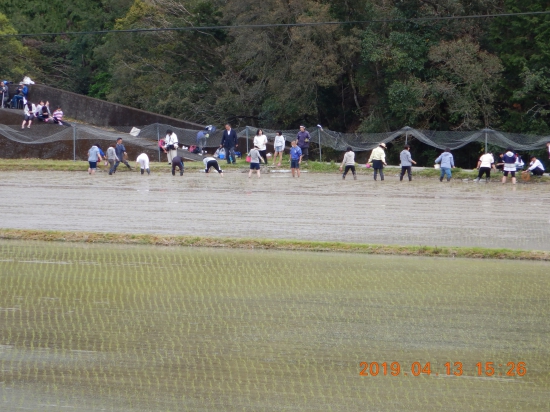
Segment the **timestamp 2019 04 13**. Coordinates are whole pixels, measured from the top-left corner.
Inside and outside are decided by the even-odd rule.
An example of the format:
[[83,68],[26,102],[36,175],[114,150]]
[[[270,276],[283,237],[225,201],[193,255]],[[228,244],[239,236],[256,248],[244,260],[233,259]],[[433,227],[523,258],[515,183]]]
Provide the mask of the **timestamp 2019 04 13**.
[[442,366],[433,364],[430,362],[413,362],[410,364],[403,365],[399,362],[396,361],[392,362],[361,362],[359,376],[411,376],[415,377],[423,375],[448,376],[461,376],[464,374],[490,377],[495,376],[514,377],[516,376],[523,377],[527,372],[526,362],[508,362],[504,363],[492,362],[479,362],[474,365],[468,365],[466,371],[462,362],[446,362]]

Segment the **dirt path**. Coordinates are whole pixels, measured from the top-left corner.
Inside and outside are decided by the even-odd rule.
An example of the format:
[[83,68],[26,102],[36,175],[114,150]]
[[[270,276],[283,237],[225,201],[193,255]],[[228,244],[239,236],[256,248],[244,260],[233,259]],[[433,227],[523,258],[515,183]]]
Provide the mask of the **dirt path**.
[[221,178],[217,175],[192,172],[181,177],[164,174],[141,176],[137,173],[122,172],[112,177],[103,172],[91,177],[85,173],[53,172],[5,172],[0,175],[0,227],[7,228],[173,234],[230,237],[344,241],[362,243],[443,246],[478,246],[500,248],[550,250],[550,186],[533,184],[527,185],[476,184],[471,182],[454,181],[449,184],[426,179],[400,183],[395,176],[390,176],[382,183],[363,176],[357,181],[340,179],[339,175],[305,174],[299,179],[292,179],[289,173],[263,174],[261,179],[248,179],[245,174],[234,171]]

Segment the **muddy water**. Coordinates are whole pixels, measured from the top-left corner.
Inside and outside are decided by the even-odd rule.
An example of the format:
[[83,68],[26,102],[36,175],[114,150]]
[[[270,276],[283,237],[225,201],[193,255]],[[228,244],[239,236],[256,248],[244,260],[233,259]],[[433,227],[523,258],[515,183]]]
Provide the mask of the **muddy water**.
[[6,228],[46,229],[138,233],[155,233],[209,236],[339,241],[387,244],[443,246],[480,246],[487,247],[550,250],[550,185],[540,184],[478,184],[454,181],[449,184],[426,179],[400,183],[395,176],[390,176],[382,183],[361,175],[358,181],[342,181],[339,174],[303,174],[300,179],[294,179],[287,173],[267,174],[258,179],[248,179],[244,173],[234,171],[221,178],[217,175],[194,172],[174,177],[166,173],[147,176],[126,172],[111,176],[102,172],[90,178],[87,173],[49,172],[3,172],[0,176],[0,226]]
[[[532,262],[373,256],[348,254],[172,248],[0,241],[0,411],[135,411],[371,411],[550,411],[550,263]],[[362,361],[370,364],[366,376],[360,376]],[[400,372],[390,369],[399,362]]]

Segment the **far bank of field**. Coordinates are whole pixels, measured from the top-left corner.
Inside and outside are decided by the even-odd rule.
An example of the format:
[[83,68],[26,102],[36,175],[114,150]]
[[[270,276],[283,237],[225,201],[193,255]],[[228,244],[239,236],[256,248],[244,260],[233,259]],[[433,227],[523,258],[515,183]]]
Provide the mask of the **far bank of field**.
[[[37,159],[32,158],[30,159],[0,159],[0,171],[53,171],[86,172],[88,167],[88,162],[80,160],[75,161],[67,160]],[[310,161],[301,165],[301,170],[311,173],[339,174],[339,163]],[[225,160],[219,160],[220,167],[229,172],[243,172],[248,170],[249,165],[244,159],[238,159],[236,164],[227,164]],[[440,175],[440,171],[432,168],[413,167],[413,177],[420,178],[435,178]],[[454,179],[467,179],[471,180],[477,177],[477,170],[472,170],[457,168],[452,170]],[[284,173],[290,171],[290,164],[287,157],[281,167],[268,166],[262,165],[263,172],[276,173]],[[150,170],[155,173],[171,173],[171,167],[165,162],[150,162]],[[201,162],[188,161],[184,163],[186,172],[202,172],[205,165]],[[368,176],[373,175],[373,170],[362,164],[357,164],[357,174]],[[401,167],[391,165],[385,168],[386,176],[398,176]],[[125,168],[119,168],[117,173],[139,173],[139,167],[136,163],[129,160],[130,165],[135,169],[131,171]],[[540,178],[531,177],[529,183],[549,183],[550,179],[547,175]],[[108,167],[102,163],[98,165],[98,171],[108,172]],[[501,173],[493,172],[492,181],[500,180]]]

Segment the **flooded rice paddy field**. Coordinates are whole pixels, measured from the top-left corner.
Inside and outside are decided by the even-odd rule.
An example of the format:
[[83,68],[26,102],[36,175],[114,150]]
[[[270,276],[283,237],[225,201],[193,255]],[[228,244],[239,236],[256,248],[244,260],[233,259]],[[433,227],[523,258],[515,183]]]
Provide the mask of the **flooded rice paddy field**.
[[439,246],[479,246],[483,247],[550,250],[550,184],[534,184],[502,185],[497,182],[486,184],[457,181],[442,184],[436,179],[418,179],[411,182],[399,182],[397,177],[389,175],[384,182],[374,182],[370,176],[359,176],[359,180],[342,181],[339,174],[303,174],[300,179],[294,179],[287,173],[264,174],[260,179],[248,179],[244,173],[232,170],[222,179],[218,175],[193,172],[174,177],[166,173],[141,176],[137,173],[121,172],[113,177],[101,172],[91,178],[86,172],[13,172],[0,173],[0,228],[71,230],[109,232],[170,234],[252,238],[342,241],[364,243]]
[[[303,253],[0,241],[0,411],[61,411],[214,411],[302,410],[323,411],[424,411],[504,410],[545,411],[550,410],[550,263],[374,256],[327,253]],[[379,362],[378,376],[360,376],[361,362]],[[426,373],[412,377],[412,363],[419,362]],[[485,362],[493,362],[494,376],[486,376]],[[392,362],[400,362],[399,375],[391,376]],[[455,362],[462,362],[463,374],[455,377]],[[452,362],[451,375],[446,374],[445,362]],[[482,376],[478,375],[476,363],[483,363]],[[383,374],[382,363],[387,361],[387,375]],[[524,361],[526,370],[517,367]]]

